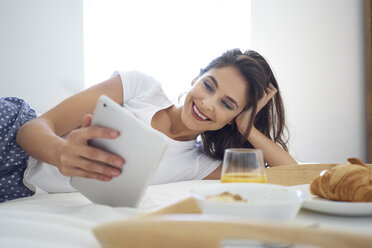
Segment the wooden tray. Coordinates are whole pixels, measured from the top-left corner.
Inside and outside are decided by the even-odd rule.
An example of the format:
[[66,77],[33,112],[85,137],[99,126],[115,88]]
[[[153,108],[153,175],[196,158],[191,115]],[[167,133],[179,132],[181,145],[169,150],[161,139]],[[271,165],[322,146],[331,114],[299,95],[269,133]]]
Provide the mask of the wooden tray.
[[[267,244],[273,243],[279,245],[288,244],[307,244],[322,247],[333,247],[337,248],[350,247],[372,247],[372,236],[361,235],[354,233],[344,232],[327,229],[282,223],[282,224],[266,222],[241,222],[212,219],[202,215],[194,199],[188,198],[154,212],[138,216],[130,220],[114,222],[94,228],[93,232],[103,247],[136,247],[140,248],[157,247],[167,248],[220,247],[220,242],[225,239],[242,239]],[[283,185],[289,185],[308,184],[325,169],[330,168],[336,164],[307,164],[305,165],[291,165],[271,168],[267,169],[268,182]],[[280,247],[291,247],[289,246],[276,246]]]
[[319,247],[342,248],[356,247],[360,248],[367,247],[371,247],[372,241],[372,237],[370,236],[338,231],[310,226],[263,222],[243,222],[223,220],[218,220],[201,215],[162,215],[155,217],[151,217],[129,221],[120,221],[100,226],[94,229],[93,232],[102,245],[102,247],[111,248],[123,248],[127,247],[148,248],[152,247],[171,248],[191,248],[195,247],[212,248],[219,248],[222,241],[229,240],[244,240],[247,242],[261,243],[263,247],[292,247],[291,244],[302,244],[313,245],[310,247]]

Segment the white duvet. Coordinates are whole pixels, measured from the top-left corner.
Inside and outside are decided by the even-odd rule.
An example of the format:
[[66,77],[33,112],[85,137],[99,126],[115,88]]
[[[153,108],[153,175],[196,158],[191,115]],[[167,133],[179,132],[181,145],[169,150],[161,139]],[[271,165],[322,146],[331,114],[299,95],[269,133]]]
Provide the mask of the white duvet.
[[94,204],[79,193],[41,194],[26,198],[11,201],[0,204],[0,247],[29,247],[46,248],[59,247],[63,248],[76,247],[101,247],[91,231],[93,227],[106,222],[123,219],[127,219],[141,213],[155,210],[176,202],[189,196],[189,192],[191,188],[199,185],[211,183],[215,183],[218,181],[187,181],[167,184],[149,186],[143,199],[137,209],[131,208],[115,208],[103,205]]
[[[86,247],[99,248],[100,246],[91,231],[92,228],[100,224],[117,220],[124,220],[132,217],[144,212],[151,212],[181,200],[190,196],[190,190],[194,187],[206,184],[219,183],[219,181],[189,181],[149,186],[138,208],[116,208],[92,203],[79,193],[41,194],[27,198],[10,201],[0,204],[0,248],[14,248],[18,247],[37,248],[50,248],[59,247],[63,248],[82,247]],[[346,230],[360,234],[364,233],[368,235],[372,232],[372,216],[357,217],[324,215],[324,214],[306,210],[301,210],[293,222],[309,226],[326,227],[334,229]]]

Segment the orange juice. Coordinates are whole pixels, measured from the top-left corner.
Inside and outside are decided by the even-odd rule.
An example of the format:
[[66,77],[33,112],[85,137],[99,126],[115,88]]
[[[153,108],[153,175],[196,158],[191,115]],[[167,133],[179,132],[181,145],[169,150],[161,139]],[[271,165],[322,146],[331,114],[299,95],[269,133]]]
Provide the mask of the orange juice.
[[246,173],[242,172],[244,173],[227,173],[221,176],[221,183],[236,183],[240,182],[247,183],[266,183],[267,181],[265,175],[260,174]]

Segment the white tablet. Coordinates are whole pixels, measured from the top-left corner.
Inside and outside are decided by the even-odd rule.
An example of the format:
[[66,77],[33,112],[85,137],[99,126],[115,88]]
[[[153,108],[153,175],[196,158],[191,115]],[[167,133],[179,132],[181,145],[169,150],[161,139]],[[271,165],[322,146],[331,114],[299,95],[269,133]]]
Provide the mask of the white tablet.
[[155,172],[161,159],[167,148],[167,143],[165,139],[164,134],[145,124],[130,112],[106,96],[101,96],[95,108],[91,125],[101,126],[114,129],[120,132],[120,136],[114,140],[99,138],[91,139],[90,144],[101,149],[120,156],[125,159],[126,162],[123,167],[121,175],[107,182],[91,179],[79,177],[73,177],[71,180],[71,185],[94,203],[103,204],[116,207],[137,207],[144,194],[148,184]]

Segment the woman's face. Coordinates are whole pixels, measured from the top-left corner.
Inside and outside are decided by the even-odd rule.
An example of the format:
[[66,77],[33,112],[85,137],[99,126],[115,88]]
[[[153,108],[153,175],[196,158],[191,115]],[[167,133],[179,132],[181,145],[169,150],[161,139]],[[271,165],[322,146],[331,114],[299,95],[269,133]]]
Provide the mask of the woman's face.
[[193,81],[191,90],[188,93],[186,97],[181,117],[185,125],[191,130],[203,132],[209,130],[219,130],[227,124],[231,124],[234,118],[243,110],[247,103],[247,83],[238,70],[230,66],[225,67],[212,69]]

